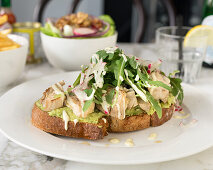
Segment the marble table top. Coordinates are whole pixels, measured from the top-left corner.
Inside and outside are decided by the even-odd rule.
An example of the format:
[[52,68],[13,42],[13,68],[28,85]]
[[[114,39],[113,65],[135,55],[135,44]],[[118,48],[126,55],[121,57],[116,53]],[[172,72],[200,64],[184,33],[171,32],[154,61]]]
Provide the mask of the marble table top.
[[[69,169],[76,170],[74,169],[89,170],[102,169],[106,170],[119,169],[127,170],[128,169],[134,170],[139,169],[145,169],[150,170],[155,169],[162,170],[166,169],[179,170],[187,169],[192,170],[213,170],[213,147],[210,148],[200,153],[182,159],[159,163],[154,164],[140,165],[123,166],[109,165],[100,165],[81,163],[54,158],[34,152],[19,146],[16,144],[10,141],[0,133],[0,170],[8,169],[11,170],[23,169],[38,170],[50,170],[54,169],[59,170]],[[6,88],[0,90],[0,96],[8,90],[13,87],[23,82],[37,78],[47,75],[63,72],[63,71],[52,67],[46,62],[38,65],[28,65],[25,70],[22,76],[18,81]],[[197,82],[192,85],[210,94],[213,93],[213,69],[208,69],[204,68],[206,69],[202,69],[201,74]],[[138,56],[151,55],[153,54],[150,50],[154,47],[152,45],[130,44],[119,44],[119,48],[120,47],[129,54],[133,54]]]

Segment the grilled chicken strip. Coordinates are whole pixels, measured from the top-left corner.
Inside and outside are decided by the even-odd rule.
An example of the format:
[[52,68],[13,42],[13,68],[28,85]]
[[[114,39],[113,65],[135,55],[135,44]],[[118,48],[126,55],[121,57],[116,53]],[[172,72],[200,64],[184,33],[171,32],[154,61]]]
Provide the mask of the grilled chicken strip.
[[113,117],[115,117],[119,119],[124,119],[125,117],[125,112],[127,107],[126,96],[126,92],[123,90],[119,90],[118,95],[117,101],[115,105],[113,106],[115,107],[112,107],[110,112],[109,114]]
[[127,105],[127,109],[130,109],[138,105],[137,99],[135,93],[136,92],[132,89],[128,91],[127,90],[126,99]]
[[[113,108],[107,103],[105,98],[104,96],[102,97],[103,101],[104,102],[100,105],[96,105],[97,108],[102,112],[110,115],[119,119],[124,119],[125,117],[125,113],[126,109],[130,109],[138,105],[137,99],[135,95],[135,93],[133,89],[127,89],[120,87],[119,93],[118,94],[118,98],[116,103]],[[111,89],[108,89],[107,92],[110,92]]]
[[91,113],[94,112],[95,104],[93,101],[92,103],[88,109],[84,112],[83,111],[83,105],[76,96],[67,96],[66,106],[70,108],[76,116],[85,118],[86,117]]
[[64,102],[65,98],[63,87],[65,85],[64,81],[62,81],[60,82],[55,84],[51,87],[48,88],[43,94],[42,99],[41,97],[40,101],[44,109],[44,111],[49,111],[63,107]]
[[[168,100],[169,95],[169,91],[166,89],[162,87],[152,87],[148,89],[150,93],[154,98],[154,99],[163,101],[165,104]],[[151,73],[151,77],[153,81],[160,81],[166,84],[166,85],[170,86],[170,82],[169,78],[168,78],[160,73],[160,71],[156,71]]]
[[141,98],[138,98],[138,103],[142,110],[143,110],[147,112],[150,110],[150,103],[148,102],[143,101]]

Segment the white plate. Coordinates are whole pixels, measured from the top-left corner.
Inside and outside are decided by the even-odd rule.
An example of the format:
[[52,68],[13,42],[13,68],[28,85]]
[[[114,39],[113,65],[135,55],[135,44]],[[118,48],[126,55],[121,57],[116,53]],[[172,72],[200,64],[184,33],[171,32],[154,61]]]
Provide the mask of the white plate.
[[[77,76],[77,72],[72,72],[70,73],[64,73],[42,78],[25,83],[16,87],[8,92],[0,98],[0,126],[1,132],[11,140],[16,143],[31,150],[54,157],[70,160],[90,163],[109,164],[135,164],[150,163],[166,161],[180,158],[194,154],[204,150],[213,145],[213,122],[212,124],[213,116],[213,102],[211,101],[195,88],[188,85],[184,85],[185,96],[184,103],[189,110],[185,109],[187,113],[191,112],[191,116],[182,121],[186,126],[179,125],[182,120],[173,118],[162,126],[134,132],[117,134],[110,134],[102,140],[96,141],[90,141],[79,139],[75,139],[55,136],[44,132],[31,125],[31,110],[35,101],[41,97],[42,93],[47,87],[60,80],[65,80],[67,85],[72,84]],[[127,138],[132,138],[135,144],[135,147],[127,147],[124,143]],[[119,139],[121,142],[117,144],[113,144],[109,142],[109,139],[114,137]],[[157,138],[154,140],[148,140],[148,136],[152,133],[157,133]],[[189,123],[195,119],[198,120],[195,124]],[[157,143],[154,141],[162,141],[161,143]],[[88,146],[86,142],[90,142]],[[109,147],[105,145],[109,143]]]

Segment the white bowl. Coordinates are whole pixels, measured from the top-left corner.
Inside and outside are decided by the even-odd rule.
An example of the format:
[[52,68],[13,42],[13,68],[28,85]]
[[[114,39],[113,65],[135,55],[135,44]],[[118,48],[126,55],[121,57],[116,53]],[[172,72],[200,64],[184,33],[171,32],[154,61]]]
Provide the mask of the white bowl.
[[0,52],[0,88],[1,88],[5,87],[13,82],[19,78],[23,71],[25,66],[27,54],[28,52],[28,40],[22,36],[14,35],[11,34],[7,36],[12,39],[14,41],[21,45],[21,47],[14,49]]
[[42,33],[41,34],[41,38],[43,49],[48,60],[53,66],[67,71],[80,70],[80,66],[88,64],[90,60],[90,57],[99,50],[108,47],[112,47],[116,45],[117,37],[117,31],[114,35],[107,37],[98,38],[82,39],[75,39],[59,38],[46,35]]

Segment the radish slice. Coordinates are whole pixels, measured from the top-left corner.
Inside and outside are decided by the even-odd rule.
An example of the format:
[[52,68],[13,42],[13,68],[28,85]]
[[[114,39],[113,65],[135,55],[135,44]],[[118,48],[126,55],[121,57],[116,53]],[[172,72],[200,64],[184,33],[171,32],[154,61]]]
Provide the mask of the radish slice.
[[[103,35],[109,31],[110,27],[109,23],[104,21],[102,21],[104,25],[104,30],[99,31],[95,29],[96,30],[89,28],[85,28],[88,29],[95,31],[93,32],[95,33],[86,34],[82,34],[76,35],[75,33],[75,29],[74,31],[74,35],[72,36],[67,36],[63,35],[63,38],[79,38],[77,37],[86,38],[92,37],[96,38],[94,37],[99,37]],[[86,29],[84,28],[75,28],[78,29]]]
[[85,35],[94,34],[98,31],[97,30],[89,28],[75,28],[74,30],[74,34],[77,35]]

